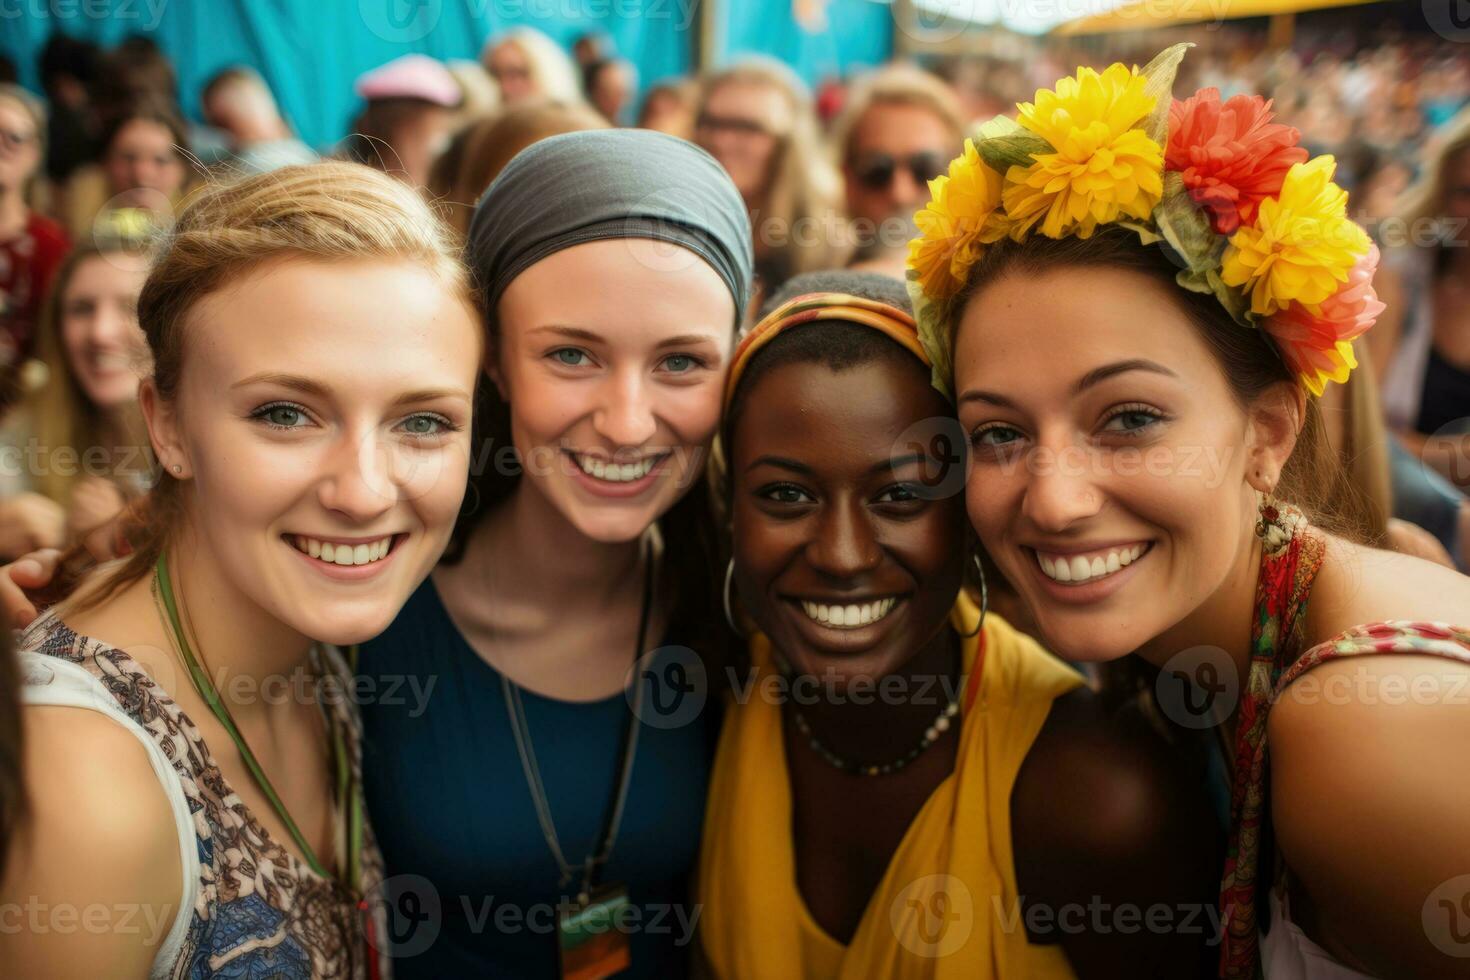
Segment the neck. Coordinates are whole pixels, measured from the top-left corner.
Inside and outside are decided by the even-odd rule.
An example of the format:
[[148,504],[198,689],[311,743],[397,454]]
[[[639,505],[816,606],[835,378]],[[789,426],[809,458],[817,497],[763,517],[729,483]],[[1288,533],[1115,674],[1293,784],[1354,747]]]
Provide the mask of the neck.
[[[484,571],[486,578],[504,596],[538,604],[564,604],[573,596],[581,603],[606,601],[625,592],[631,583],[638,584],[639,540],[609,543],[593,540],[580,531],[539,491],[523,478],[509,497],[472,532],[467,543],[465,561]],[[514,575],[505,574],[513,567]]]
[[303,682],[312,640],[269,614],[230,582],[221,564],[197,534],[190,530],[168,551],[168,566],[177,610],[196,660],[208,673],[234,717],[243,723],[247,717],[270,714],[274,708],[289,712],[299,707],[294,697],[266,697],[272,690],[296,692]]
[[963,656],[959,638],[947,623],[899,669],[885,676],[846,681],[844,688],[835,688],[824,677],[794,678],[793,696],[786,701],[787,711],[798,710],[818,740],[838,757],[856,764],[881,765],[891,763],[917,745],[951,699],[962,698]]
[[[1155,667],[1162,667],[1175,655],[1192,648],[1213,647],[1225,651],[1235,671],[1236,691],[1244,692],[1252,654],[1251,645],[1252,624],[1262,557],[1262,541],[1247,531],[1225,580],[1198,606],[1176,625],[1142,646],[1136,653]],[[1225,724],[1227,734],[1233,735],[1236,715],[1234,709]]]
[[13,238],[23,230],[28,219],[29,211],[19,187],[0,186],[0,239]]

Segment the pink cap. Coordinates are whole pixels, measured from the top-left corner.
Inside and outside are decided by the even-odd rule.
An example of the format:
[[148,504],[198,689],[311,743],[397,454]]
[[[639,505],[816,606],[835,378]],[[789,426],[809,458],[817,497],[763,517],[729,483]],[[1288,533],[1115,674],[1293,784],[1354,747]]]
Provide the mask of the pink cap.
[[357,77],[354,88],[357,95],[368,100],[391,98],[415,98],[448,107],[458,106],[462,97],[461,89],[448,69],[439,60],[420,54],[407,54]]

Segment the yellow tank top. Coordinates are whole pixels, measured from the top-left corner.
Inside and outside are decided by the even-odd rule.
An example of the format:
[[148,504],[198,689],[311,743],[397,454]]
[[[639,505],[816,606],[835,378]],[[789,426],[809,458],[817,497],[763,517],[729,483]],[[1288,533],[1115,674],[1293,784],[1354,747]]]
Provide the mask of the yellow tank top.
[[[1021,977],[1036,980],[1074,977],[1060,947],[1029,944],[1021,921],[1011,843],[1010,796],[1015,777],[1055,698],[1081,685],[1080,676],[999,617],[991,614],[984,624],[985,651],[978,681],[971,683],[979,639],[964,640],[964,680],[959,749],[955,771],[934,790],[905,834],[849,945],[838,943],[813,920],[798,892],[791,829],[792,812],[779,705],[769,698],[751,697],[731,706],[721,735],[708,799],[698,883],[703,953],[715,976],[727,980],[869,980],[978,980]],[[979,611],[963,596],[951,619],[962,634],[974,630]],[[751,640],[751,658],[760,676],[771,671],[769,643],[758,635]]]

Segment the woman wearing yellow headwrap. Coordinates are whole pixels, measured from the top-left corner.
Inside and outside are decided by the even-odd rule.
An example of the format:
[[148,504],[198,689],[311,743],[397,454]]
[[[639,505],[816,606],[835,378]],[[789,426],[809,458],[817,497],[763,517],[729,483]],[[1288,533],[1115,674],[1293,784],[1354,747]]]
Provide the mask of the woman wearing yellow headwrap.
[[700,868],[701,938],[710,971],[720,978],[945,978],[1197,975],[1208,959],[1213,850],[1207,808],[1149,735],[1124,733],[1106,719],[1077,674],[961,590],[970,559],[957,471],[948,481],[933,450],[950,407],[928,383],[929,371],[899,282],[853,273],[825,273],[795,279],[737,351],[729,382],[724,430],[733,546],[729,580],[749,620],[751,672],[736,677],[712,779]]

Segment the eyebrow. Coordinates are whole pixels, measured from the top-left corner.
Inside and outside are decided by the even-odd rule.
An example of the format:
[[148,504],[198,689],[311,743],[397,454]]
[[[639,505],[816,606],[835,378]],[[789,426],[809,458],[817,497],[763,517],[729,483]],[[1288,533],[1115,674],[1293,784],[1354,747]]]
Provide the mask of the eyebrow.
[[[1078,394],[1110,378],[1133,371],[1144,371],[1178,379],[1178,374],[1156,362],[1146,359],[1130,359],[1101,366],[1088,372],[1073,386],[1073,393]],[[1016,403],[1011,399],[998,393],[981,389],[971,389],[964,392],[959,398],[959,402],[981,401],[1007,408],[1017,408]]]
[[[231,385],[232,390],[256,384],[270,384],[320,397],[330,397],[330,389],[313,379],[302,376],[271,372],[265,372],[250,376]],[[449,387],[419,389],[403,393],[394,398],[392,404],[396,405],[430,401],[442,398],[470,399],[470,394],[466,389]]]
[[[604,343],[608,339],[593,331],[582,328],[565,325],[544,325],[532,329],[529,333],[553,333],[557,335],[590,343]],[[704,344],[718,346],[717,341],[708,335],[688,334],[668,338],[657,343],[656,349]]]

